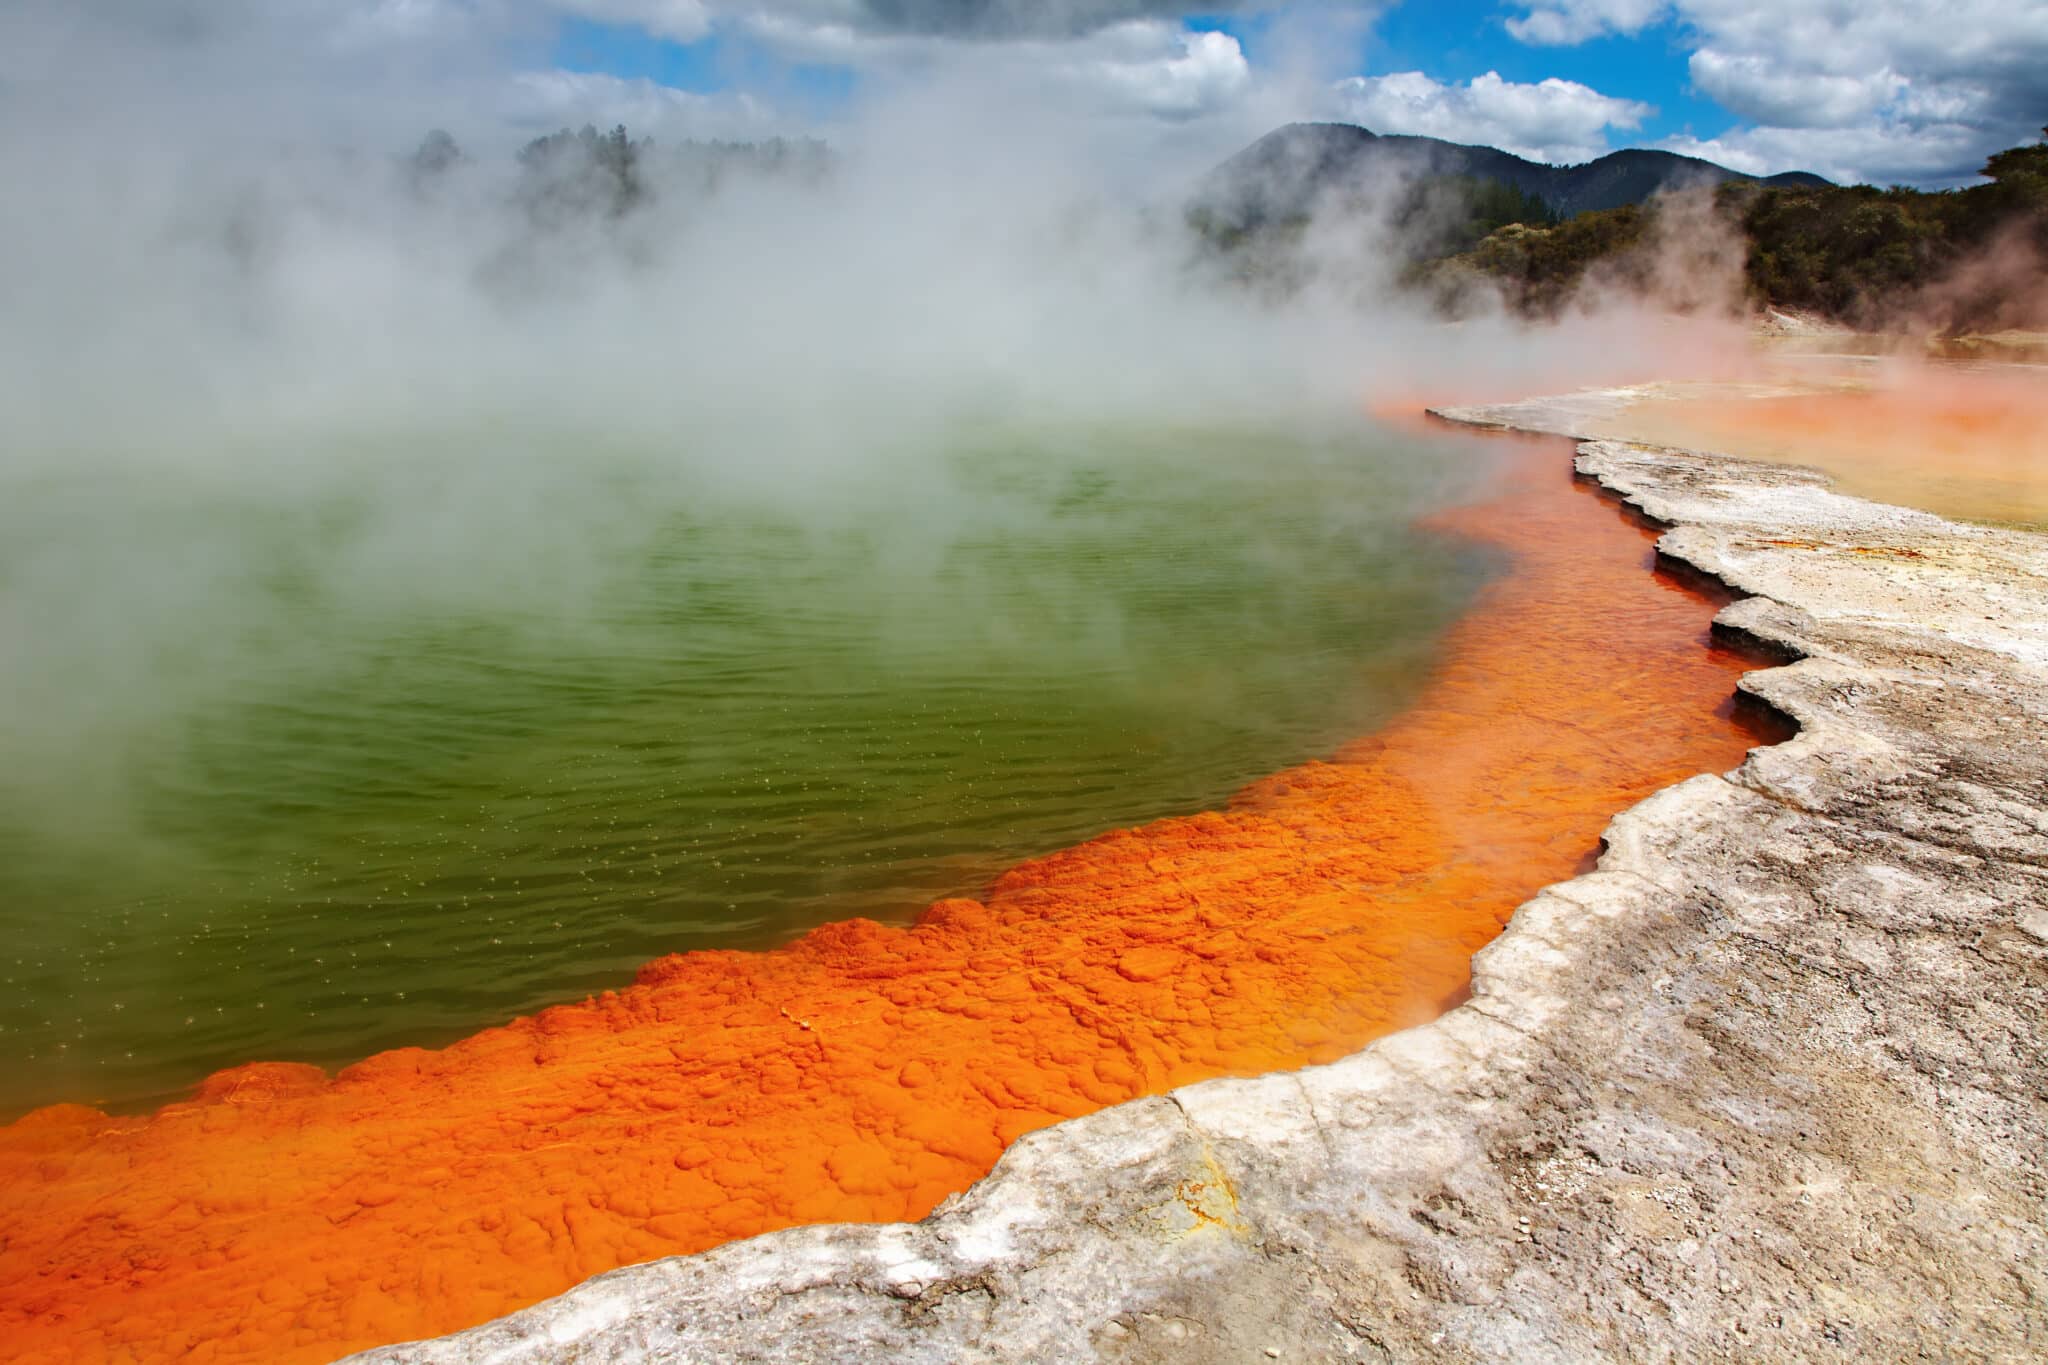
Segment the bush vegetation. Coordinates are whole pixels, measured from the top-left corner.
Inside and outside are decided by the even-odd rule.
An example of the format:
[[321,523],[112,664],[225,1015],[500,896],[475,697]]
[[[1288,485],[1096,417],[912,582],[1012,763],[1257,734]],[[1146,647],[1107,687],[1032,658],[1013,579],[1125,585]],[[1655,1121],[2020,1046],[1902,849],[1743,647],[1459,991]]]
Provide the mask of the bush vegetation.
[[[1718,297],[1693,277],[1712,270],[1727,279],[1727,302],[1744,296],[1752,306],[1800,311],[1863,329],[1910,327],[1952,333],[2017,326],[2048,326],[2048,141],[2001,150],[1983,165],[1984,184],[1944,191],[1736,180],[1654,196],[1645,202],[1560,218],[1541,198],[1498,180],[1438,175],[1406,183],[1394,197],[1326,195],[1317,223],[1352,222],[1380,254],[1393,241],[1398,279],[1455,315],[1496,297],[1525,316],[1552,317],[1583,297],[1590,281],[1607,289],[1676,291],[1689,308]],[[1304,216],[1234,228],[1197,209],[1188,220],[1204,250],[1238,280],[1261,289],[1289,293],[1321,278],[1306,256],[1331,240]]]
[[[1754,305],[1803,311],[1864,329],[1914,324],[1949,331],[2048,323],[2043,267],[2048,260],[2048,142],[1997,152],[1982,169],[1987,183],[1945,192],[1863,186],[1767,186],[1752,182],[1726,182],[1712,191],[1712,218],[1741,239],[1744,291]],[[1649,274],[1644,258],[1674,200],[1654,199],[1641,206],[1586,213],[1551,227],[1506,226],[1475,245],[1410,276],[1448,299],[1466,296],[1475,278],[1493,281],[1513,308],[1532,315],[1552,315],[1565,305],[1594,271],[1627,281]]]

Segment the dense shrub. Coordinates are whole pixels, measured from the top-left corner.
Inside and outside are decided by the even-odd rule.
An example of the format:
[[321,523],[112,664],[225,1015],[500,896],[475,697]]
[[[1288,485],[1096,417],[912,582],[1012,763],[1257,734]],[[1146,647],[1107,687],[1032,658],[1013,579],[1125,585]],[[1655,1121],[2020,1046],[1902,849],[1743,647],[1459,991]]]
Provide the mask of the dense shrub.
[[[1676,240],[1710,235],[1730,247],[1723,273],[1754,304],[1810,312],[1863,328],[1912,327],[1951,332],[2019,325],[2048,326],[2048,142],[1999,151],[1984,166],[1985,183],[1949,191],[1739,181],[1559,220],[1543,201],[1501,181],[1435,176],[1408,185],[1380,215],[1406,259],[1400,278],[1455,314],[1495,294],[1530,316],[1555,316],[1593,279],[1604,287],[1654,290],[1670,268],[1660,257]],[[1262,234],[1200,233],[1213,250],[1241,254],[1237,272],[1268,284],[1314,277],[1281,266],[1306,238],[1307,221]]]

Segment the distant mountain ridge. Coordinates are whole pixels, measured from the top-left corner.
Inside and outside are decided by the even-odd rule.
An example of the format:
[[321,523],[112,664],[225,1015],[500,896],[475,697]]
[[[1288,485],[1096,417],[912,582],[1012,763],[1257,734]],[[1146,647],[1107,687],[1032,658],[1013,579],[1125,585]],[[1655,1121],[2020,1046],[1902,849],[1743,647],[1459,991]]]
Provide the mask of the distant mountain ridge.
[[1650,149],[1627,149],[1575,166],[1557,166],[1531,161],[1493,147],[1459,144],[1423,136],[1377,134],[1360,126],[1335,123],[1294,123],[1272,132],[1222,163],[1204,179],[1194,202],[1219,225],[1240,229],[1305,217],[1325,195],[1346,189],[1364,189],[1376,177],[1460,176],[1500,182],[1540,198],[1560,217],[1643,202],[1662,189],[1735,180],[1790,187],[1825,187],[1832,182],[1803,171],[1758,178],[1699,158]]

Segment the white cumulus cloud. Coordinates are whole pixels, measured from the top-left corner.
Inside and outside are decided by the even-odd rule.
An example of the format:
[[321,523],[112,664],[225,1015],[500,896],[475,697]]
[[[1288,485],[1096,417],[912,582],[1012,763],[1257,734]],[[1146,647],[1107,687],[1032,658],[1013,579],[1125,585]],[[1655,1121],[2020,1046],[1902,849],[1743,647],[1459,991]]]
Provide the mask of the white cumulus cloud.
[[872,32],[844,24],[805,24],[786,14],[763,11],[746,20],[748,32],[792,61],[851,66],[888,78],[936,77],[952,82],[981,83],[988,92],[1047,95],[1069,111],[1142,112],[1175,120],[1223,111],[1245,97],[1253,84],[1253,71],[1236,37],[1216,30],[1190,30],[1172,22],[1139,19],[1069,36],[985,42],[924,33]]
[[1507,20],[1507,29],[1522,42],[1541,45],[1571,45],[1611,33],[1634,34],[1663,17],[1668,8],[1666,0],[1546,0],[1522,16]]
[[742,138],[771,130],[770,111],[746,94],[703,94],[670,87],[645,78],[622,78],[604,73],[556,69],[518,73],[512,79],[512,91],[504,110],[509,123],[543,131],[589,123],[601,128],[624,124],[634,133],[676,138]]
[[[259,142],[339,138],[371,145],[409,144],[427,127],[447,126],[465,141],[496,142],[546,126],[617,123],[666,136],[757,136],[815,131],[818,113],[785,65],[833,65],[859,71],[864,100],[929,85],[1073,117],[1133,115],[1175,128],[1243,120],[1257,81],[1242,46],[1230,34],[1182,22],[1170,0],[514,0],[95,0],[0,0],[0,127],[36,120],[194,127]],[[750,63],[735,92],[708,95],[545,58],[564,19],[583,19],[684,46],[723,33],[744,39]]]
[[1536,83],[1511,83],[1492,70],[1464,84],[1440,83],[1419,71],[1377,76],[1354,76],[1336,83],[1336,96],[1344,116],[1377,132],[1427,135],[1458,142],[1492,145],[1534,160],[1566,164],[1594,159],[1609,150],[1608,128],[1634,129],[1655,110],[1643,103],[1607,96],[1583,84],[1553,77]]
[[1130,46],[1071,64],[1068,71],[1080,81],[1129,106],[1168,116],[1192,116],[1221,108],[1240,96],[1251,82],[1251,71],[1237,38],[1217,31],[1161,31],[1157,25],[1127,26],[1148,31],[1130,34]]
[[1871,118],[1910,87],[1909,80],[1887,67],[1859,74],[1798,71],[1786,63],[1755,54],[1730,54],[1708,48],[1692,53],[1688,67],[1695,87],[1731,112],[1762,124],[1791,128],[1840,127]]
[[1737,128],[1713,138],[1673,137],[1658,144],[1666,149],[1703,158],[1752,174],[1767,175],[1790,169],[1809,170],[1841,183],[1940,183],[1956,178],[1955,168],[1980,165],[1984,155],[1982,129],[1960,124],[1925,126],[1909,129],[1880,123],[1852,129]]
[[1689,71],[1693,87],[1744,122],[1712,140],[1683,136],[1664,144],[1752,170],[1812,169],[1842,179],[1939,183],[1967,179],[1987,153],[2028,139],[2048,117],[2048,4],[2034,0],[1658,0],[1522,0],[1523,13],[1506,21],[1510,32],[1529,44],[1575,43],[1669,21],[1690,52]]
[[697,41],[709,34],[713,20],[712,9],[702,0],[553,0],[559,9],[601,23],[633,25],[656,37],[685,44]]

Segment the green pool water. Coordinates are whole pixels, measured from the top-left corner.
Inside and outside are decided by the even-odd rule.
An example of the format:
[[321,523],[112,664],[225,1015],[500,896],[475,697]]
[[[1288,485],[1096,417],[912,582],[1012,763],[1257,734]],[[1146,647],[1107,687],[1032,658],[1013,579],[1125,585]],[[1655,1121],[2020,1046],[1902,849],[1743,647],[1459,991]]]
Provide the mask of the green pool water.
[[1402,704],[1489,566],[1469,548],[1410,529],[1417,514],[1465,495],[1484,474],[1483,448],[1340,424],[1322,430],[986,427],[879,460],[714,468],[656,440],[600,446],[529,431],[376,438],[264,458],[49,462],[0,488],[0,931],[0,1116],[59,1099],[132,1107],[168,1098],[216,1067],[262,1058],[341,1064],[390,1045],[442,1043],[518,1012],[622,983],[650,956],[698,947],[769,947],[829,918],[907,919],[936,896],[973,893],[1005,865],[1121,825],[1216,804],[1242,783],[1370,729]]

